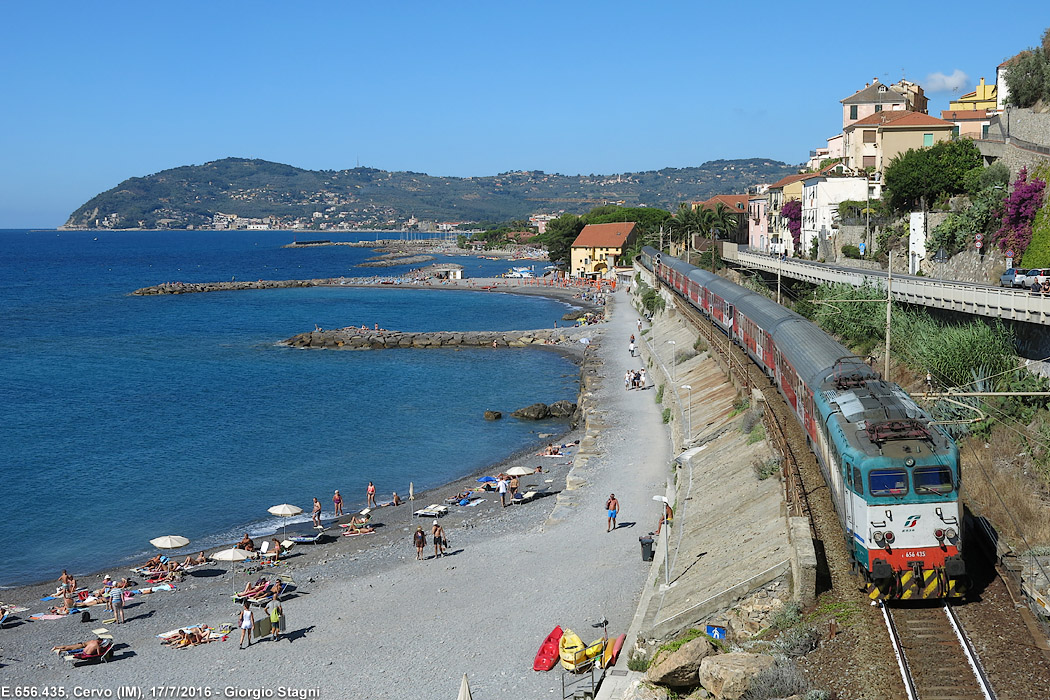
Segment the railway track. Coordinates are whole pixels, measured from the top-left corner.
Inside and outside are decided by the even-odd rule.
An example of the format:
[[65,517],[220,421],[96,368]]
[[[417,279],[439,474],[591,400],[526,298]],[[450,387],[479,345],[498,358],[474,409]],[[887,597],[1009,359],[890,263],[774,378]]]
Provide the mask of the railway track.
[[997,700],[982,664],[965,630],[950,605],[945,604],[893,609],[884,605],[882,611],[909,700]]

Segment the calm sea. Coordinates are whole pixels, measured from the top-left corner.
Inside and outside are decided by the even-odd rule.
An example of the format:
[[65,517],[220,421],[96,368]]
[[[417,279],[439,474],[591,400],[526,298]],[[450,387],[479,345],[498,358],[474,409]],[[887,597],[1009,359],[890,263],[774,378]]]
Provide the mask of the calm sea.
[[[476,470],[530,444],[555,425],[481,420],[485,409],[509,411],[536,401],[575,400],[578,375],[574,365],[556,354],[539,350],[396,350],[376,352],[307,351],[276,347],[275,342],[312,328],[367,324],[402,330],[526,329],[552,326],[567,310],[566,304],[538,298],[480,292],[336,288],[290,289],[150,297],[128,296],[133,289],[162,282],[369,276],[377,271],[354,265],[375,252],[346,246],[286,251],[289,232],[69,232],[0,230],[0,401],[2,498],[0,586],[55,578],[62,567],[81,574],[140,558],[152,550],[147,540],[166,533],[187,536],[196,550],[238,538],[245,529],[257,534],[274,531],[267,507],[286,502],[308,509],[314,495],[330,512],[332,491],[338,487],[350,506],[363,501],[367,481],[374,481],[381,496],[439,485]],[[443,258],[464,264],[469,277],[504,273],[509,263],[468,258]],[[384,268],[379,274],[396,274],[408,268]]]

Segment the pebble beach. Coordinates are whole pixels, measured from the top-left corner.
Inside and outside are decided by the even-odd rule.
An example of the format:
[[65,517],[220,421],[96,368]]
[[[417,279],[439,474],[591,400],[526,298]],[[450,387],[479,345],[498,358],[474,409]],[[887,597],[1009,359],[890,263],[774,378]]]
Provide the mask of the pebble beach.
[[[530,449],[487,471],[543,465],[543,473],[522,477],[523,490],[532,486],[549,492],[528,503],[500,507],[498,494],[489,492],[475,508],[454,508],[441,520],[450,544],[445,557],[416,560],[410,534],[421,524],[428,533],[433,519],[413,517],[413,511],[476,484],[474,477],[417,496],[414,502],[372,511],[375,534],[295,547],[285,562],[272,569],[293,578],[296,588],[282,600],[287,625],[279,641],[263,640],[242,651],[234,634],[227,640],[179,650],[160,645],[157,634],[196,624],[234,624],[237,610],[230,593],[267,571],[245,574],[243,565],[212,563],[187,575],[174,591],[134,597],[126,606],[126,625],[103,625],[104,609],[90,608],[92,621],[82,623],[78,614],[61,620],[29,621],[26,617],[47,607],[38,599],[54,591],[55,583],[4,590],[3,602],[31,608],[0,630],[0,677],[4,686],[55,686],[67,689],[136,687],[147,697],[161,697],[154,688],[173,685],[199,689],[198,696],[266,697],[333,697],[401,698],[454,695],[465,672],[476,698],[552,697],[562,687],[561,668],[542,674],[530,668],[538,646],[555,625],[574,629],[588,641],[602,634],[591,623],[607,617],[610,637],[627,632],[650,568],[640,559],[638,537],[655,528],[660,512],[651,495],[664,493],[670,445],[651,392],[623,392],[622,375],[640,362],[625,350],[636,319],[624,293],[610,294],[606,322],[596,326],[583,365],[586,424],[573,433],[550,437],[562,443],[583,442],[564,457],[539,457]],[[102,626],[113,635],[116,649],[111,663],[77,668],[47,650],[52,646],[86,640]],[[604,503],[614,491],[621,504],[620,527],[607,534]],[[119,578],[128,572],[113,570],[79,579],[82,586],[98,588],[103,573]],[[329,522],[328,535],[341,529]]]

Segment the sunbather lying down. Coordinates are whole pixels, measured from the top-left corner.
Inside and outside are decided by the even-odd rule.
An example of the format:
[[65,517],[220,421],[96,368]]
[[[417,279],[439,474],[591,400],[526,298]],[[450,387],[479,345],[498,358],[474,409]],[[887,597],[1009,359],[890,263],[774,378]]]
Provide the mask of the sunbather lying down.
[[261,577],[253,583],[250,582],[246,584],[245,589],[236,596],[252,598],[263,594],[270,585],[270,581],[263,577]]
[[178,631],[178,634],[168,639],[163,640],[162,644],[178,648],[198,645],[212,641],[210,628],[205,627],[194,629],[182,629]]
[[80,652],[90,655],[96,655],[101,653],[103,641],[97,638],[88,641],[66,645],[61,645],[52,647],[51,651],[60,654],[64,652]]

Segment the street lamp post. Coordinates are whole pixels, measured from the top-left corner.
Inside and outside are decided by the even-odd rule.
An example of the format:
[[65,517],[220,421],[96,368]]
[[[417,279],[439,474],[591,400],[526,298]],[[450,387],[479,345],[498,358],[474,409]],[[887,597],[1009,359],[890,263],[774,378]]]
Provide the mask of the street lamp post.
[[676,381],[675,374],[675,348],[676,342],[673,340],[669,340],[665,342],[672,346],[671,353],[671,378],[672,382]]
[[687,391],[686,414],[686,421],[687,427],[683,443],[687,444],[691,436],[691,391],[692,387],[688,384],[684,384],[680,388]]
[[[669,557],[668,553],[669,547],[670,527],[663,527],[662,531],[664,535],[664,551],[665,585],[665,589],[670,587],[669,570]],[[652,497],[654,501],[662,502],[666,507],[668,503],[667,497],[658,495]]]

